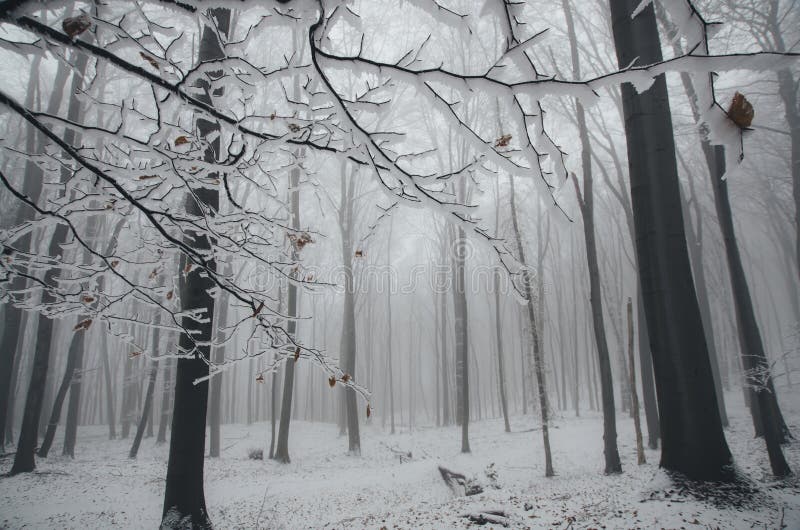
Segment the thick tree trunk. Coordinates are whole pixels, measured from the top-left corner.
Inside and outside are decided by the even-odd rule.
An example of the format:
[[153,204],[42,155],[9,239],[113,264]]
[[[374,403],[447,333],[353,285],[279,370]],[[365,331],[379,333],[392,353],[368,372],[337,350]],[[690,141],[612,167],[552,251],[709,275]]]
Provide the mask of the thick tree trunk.
[[[205,504],[204,489],[204,463],[206,422],[209,386],[207,381],[195,385],[195,380],[209,375],[209,367],[205,359],[209,359],[215,301],[208,291],[212,286],[211,280],[196,267],[184,274],[189,259],[182,254],[180,272],[181,307],[185,309],[204,309],[207,321],[200,324],[188,317],[183,318],[182,326],[197,333],[191,338],[186,332],[180,335],[179,349],[184,352],[191,352],[194,356],[178,358],[169,456],[161,528],[210,528],[211,524]],[[207,24],[203,29],[199,52],[199,61],[206,61],[224,58],[225,54],[219,36],[228,34],[230,22],[230,10],[220,8],[208,10],[208,16],[215,19],[217,31]],[[219,191],[201,187],[188,198],[186,208],[190,215],[203,215],[206,208],[211,216],[219,209]],[[214,244],[206,235],[187,233],[186,244],[200,251],[210,251]],[[195,122],[202,137],[207,137],[219,131],[219,124],[199,117]],[[211,139],[204,155],[205,161],[214,163],[220,150],[219,137]],[[206,103],[212,104],[210,82],[205,78],[197,83],[205,93],[200,96]],[[222,75],[221,71],[206,72],[211,79]],[[214,261],[210,259],[209,266],[215,267]]]
[[[219,457],[220,453],[220,434],[221,414],[222,392],[222,384],[223,374],[219,373],[211,379],[209,391],[209,457]],[[217,315],[217,329],[221,329],[226,325],[227,311],[227,298],[224,294],[220,296],[220,305]],[[224,347],[216,346],[213,350],[213,362],[219,364],[224,363],[225,355]]]
[[[662,437],[661,466],[698,480],[731,480],[731,455],[723,434],[703,328],[692,277],[682,219],[675,149],[665,76],[657,77],[650,90],[638,95],[630,83],[622,84],[623,104],[631,183],[631,189],[637,239],[636,247],[656,381]],[[630,15],[638,5],[638,0],[610,0],[612,23],[619,65],[626,67],[635,62],[641,65],[659,62],[662,58],[653,6],[649,5],[633,20]]]

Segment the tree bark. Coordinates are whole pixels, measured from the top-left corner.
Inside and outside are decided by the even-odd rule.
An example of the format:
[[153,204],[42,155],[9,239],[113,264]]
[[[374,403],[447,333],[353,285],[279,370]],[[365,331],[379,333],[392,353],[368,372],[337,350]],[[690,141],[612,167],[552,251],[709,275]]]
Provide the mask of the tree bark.
[[[194,338],[185,333],[180,336],[179,349],[184,352],[192,352],[193,356],[178,358],[169,456],[161,528],[210,528],[211,524],[205,504],[204,489],[204,462],[206,422],[209,386],[207,381],[195,385],[193,381],[209,375],[209,366],[206,361],[210,355],[209,344],[212,338],[212,325],[214,313],[214,300],[208,291],[213,285],[209,277],[200,275],[200,269],[196,267],[187,273],[180,272],[181,307],[185,309],[204,308],[207,322],[199,323],[188,317],[183,318],[182,326],[197,333]],[[226,56],[219,36],[228,34],[230,23],[230,10],[222,8],[208,10],[208,16],[215,19],[218,32],[208,24],[203,28],[199,52],[199,62],[222,59]],[[202,188],[194,191],[194,196],[187,198],[186,211],[192,215],[203,215],[206,208],[212,216],[219,208],[219,193],[217,189]],[[205,234],[186,233],[187,244],[201,251],[211,251],[213,244]],[[201,136],[206,137],[219,131],[219,124],[199,117],[196,121]],[[211,140],[204,154],[204,161],[214,163],[220,150],[220,141],[218,137]],[[198,97],[206,103],[212,104],[210,82],[205,78],[196,83],[205,93]],[[181,271],[185,271],[189,258],[181,255]],[[219,78],[224,72],[215,71],[206,73],[212,79]],[[210,259],[209,266],[215,267],[214,261]]]
[[634,356],[634,336],[633,319],[632,300],[628,297],[627,308],[628,342],[628,352],[630,368],[631,405],[634,422],[636,438],[637,458],[638,465],[646,464],[646,459],[643,446],[643,441],[639,411],[639,403],[636,382],[636,376]]
[[526,307],[528,312],[529,346],[533,348],[534,367],[537,381],[545,459],[545,476],[550,477],[554,476],[549,438],[549,425],[543,362],[537,334],[536,318],[529,272],[525,255],[523,242],[519,225],[516,205],[514,179],[513,175],[509,175],[511,211],[512,222],[519,260],[522,267],[522,280],[525,297],[527,301]]
[[[622,469],[618,451],[613,382],[609,350],[605,331],[599,270],[594,225],[594,204],[593,181],[591,162],[591,150],[584,109],[581,103],[577,100],[576,109],[581,148],[581,155],[584,186],[582,198],[575,179],[575,184],[583,219],[584,235],[590,287],[590,301],[594,334],[597,348],[601,388],[603,413],[605,470],[605,474],[620,473]],[[572,14],[568,0],[562,0],[569,33],[574,76],[580,78],[579,58]]]
[[[662,438],[661,466],[696,480],[729,480],[733,478],[730,466],[732,459],[722,429],[705,338],[691,272],[682,219],[675,149],[665,76],[661,75],[647,91],[638,95],[630,83],[622,84],[623,108],[628,149],[632,200],[637,238],[636,247],[656,382]],[[619,66],[623,68],[635,62],[641,65],[662,61],[661,50],[653,6],[649,5],[633,20],[630,15],[639,4],[638,0],[610,0],[613,30]]]

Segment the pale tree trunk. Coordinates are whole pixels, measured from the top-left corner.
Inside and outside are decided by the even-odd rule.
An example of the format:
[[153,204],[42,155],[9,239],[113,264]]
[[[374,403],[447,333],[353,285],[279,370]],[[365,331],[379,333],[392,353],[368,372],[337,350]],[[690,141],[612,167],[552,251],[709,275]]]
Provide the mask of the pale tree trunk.
[[470,453],[469,438],[470,403],[469,388],[469,356],[468,327],[468,314],[465,284],[465,252],[466,238],[463,230],[459,226],[455,243],[455,254],[453,258],[455,268],[454,273],[455,278],[453,296],[454,310],[455,341],[457,392],[459,397],[457,415],[461,429],[461,453]]
[[[155,390],[159,361],[156,357],[150,360],[150,366],[148,372],[148,381],[143,408],[131,449],[129,453],[129,458],[136,459],[138,452],[148,418],[150,417],[153,404],[153,396]],[[156,319],[152,340],[152,348],[151,353],[155,356],[160,346],[159,341],[161,333],[159,326],[161,320],[159,315]],[[162,352],[157,355],[161,356]]]
[[[582,214],[590,288],[590,300],[593,325],[599,363],[603,413],[605,470],[605,474],[620,473],[622,469],[617,446],[616,418],[612,375],[609,351],[605,331],[599,270],[594,225],[594,199],[591,160],[591,150],[583,105],[578,101],[576,108],[581,147],[581,155],[584,186],[582,198],[575,179],[575,185]],[[579,58],[572,14],[568,0],[561,0],[566,17],[568,30],[570,37],[573,72],[576,79],[580,78]]]
[[554,477],[549,437],[549,425],[543,362],[538,340],[536,320],[530,277],[525,256],[524,247],[518,220],[515,194],[514,177],[509,174],[510,190],[510,199],[512,223],[519,261],[522,266],[522,280],[525,297],[527,301],[526,307],[528,312],[529,346],[533,348],[533,361],[538,388],[538,392],[542,429],[542,434],[545,457],[545,477]]
[[640,421],[638,396],[636,384],[636,376],[634,356],[634,338],[633,317],[632,300],[628,297],[627,308],[628,346],[628,353],[630,368],[631,405],[634,422],[636,438],[637,458],[638,465],[646,464],[646,459],[643,446],[643,439]]

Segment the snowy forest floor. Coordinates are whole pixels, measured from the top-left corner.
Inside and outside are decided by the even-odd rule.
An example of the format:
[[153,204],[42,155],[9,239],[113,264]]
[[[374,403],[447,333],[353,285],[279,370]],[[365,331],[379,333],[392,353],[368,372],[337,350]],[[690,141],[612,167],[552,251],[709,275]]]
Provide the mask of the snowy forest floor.
[[[773,528],[800,528],[800,486],[771,482],[764,443],[753,439],[751,424],[739,392],[727,394],[732,425],[725,431],[738,468],[755,483],[760,493],[748,496],[746,506],[723,506],[699,501],[679,491],[658,467],[659,452],[647,450],[647,465],[636,466],[633,424],[627,414],[618,413],[619,447],[623,464],[623,475],[603,476],[602,421],[597,413],[556,414],[551,432],[555,478],[545,479],[539,422],[532,416],[512,418],[512,433],[504,433],[502,420],[479,421],[470,425],[471,454],[460,454],[460,428],[421,428],[392,435],[382,430],[380,420],[362,429],[362,457],[346,455],[347,437],[339,437],[336,425],[293,422],[290,439],[292,463],[287,465],[248,459],[249,449],[262,448],[269,435],[269,424],[223,426],[222,458],[206,460],[206,498],[211,518],[217,528],[457,528],[475,525],[463,516],[493,509],[505,512],[512,528]],[[75,460],[57,456],[39,460],[36,473],[0,478],[0,528],[157,528],[160,519],[168,445],[156,446],[151,438],[144,441],[137,461],[127,459],[130,440],[108,440],[106,427],[80,427]],[[484,494],[457,498],[441,480],[438,464],[477,479],[487,487]],[[788,390],[781,395],[785,416],[795,435],[800,435],[800,405],[797,391]],[[800,474],[800,441],[785,447],[790,466]],[[412,453],[413,459],[401,461],[392,448]],[[0,459],[0,473],[9,471],[12,458]],[[485,472],[494,463],[496,490]],[[61,447],[56,445],[50,455],[60,455]]]

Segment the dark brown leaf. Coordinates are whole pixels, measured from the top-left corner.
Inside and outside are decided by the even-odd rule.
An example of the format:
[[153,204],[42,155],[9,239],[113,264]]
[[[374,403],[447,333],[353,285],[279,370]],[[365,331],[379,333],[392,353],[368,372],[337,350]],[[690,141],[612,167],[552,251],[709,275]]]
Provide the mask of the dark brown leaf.
[[754,118],[754,108],[742,93],[736,92],[729,107],[728,114],[729,118],[739,127],[743,129],[750,127]]
[[174,146],[178,146],[190,143],[189,139],[184,135],[182,135],[177,137],[174,141]]
[[508,146],[511,139],[512,139],[512,135],[510,134],[502,134],[501,137],[497,139],[495,143],[495,147],[504,147]]
[[62,23],[62,28],[67,35],[71,38],[74,38],[84,32],[91,27],[91,19],[85,14],[78,15],[80,16],[66,18]]
[[147,54],[143,52],[140,52],[140,56],[150,64],[154,69],[159,70],[159,64],[154,58]]

